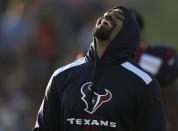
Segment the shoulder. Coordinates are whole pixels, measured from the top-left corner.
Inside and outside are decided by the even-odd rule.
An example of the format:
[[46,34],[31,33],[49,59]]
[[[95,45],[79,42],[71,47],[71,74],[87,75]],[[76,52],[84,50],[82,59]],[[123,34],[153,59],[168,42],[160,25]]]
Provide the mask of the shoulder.
[[129,79],[133,81],[130,81],[126,80],[128,84],[136,88],[134,88],[136,92],[137,96],[140,96],[144,98],[150,98],[151,96],[160,97],[161,93],[161,90],[160,85],[156,78],[152,75],[140,67],[137,63],[131,61],[127,61],[121,64],[121,66],[126,70],[128,75],[129,75]]
[[145,83],[143,84],[149,85],[153,80],[154,79],[153,76],[140,67],[138,64],[133,61],[127,61],[121,64],[121,65],[128,74],[128,76],[129,74],[131,78],[132,77],[135,83],[138,82]]
[[49,81],[47,86],[47,90],[51,90],[52,87],[57,87],[58,85],[62,85],[66,79],[67,78],[71,77],[73,73],[72,71],[74,70],[69,71],[71,72],[69,73],[66,72],[70,69],[75,69],[73,68],[78,67],[86,63],[85,57],[82,58],[71,63],[58,69],[55,71],[54,72],[51,77]]
[[84,56],[83,58],[82,58],[71,63],[58,69],[53,73],[53,77],[55,77],[64,72],[75,67],[81,66],[82,65],[86,63],[86,60]]

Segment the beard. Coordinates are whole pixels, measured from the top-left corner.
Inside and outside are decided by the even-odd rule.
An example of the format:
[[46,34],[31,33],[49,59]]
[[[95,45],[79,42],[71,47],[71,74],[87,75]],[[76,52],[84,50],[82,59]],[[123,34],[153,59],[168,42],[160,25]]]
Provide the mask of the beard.
[[99,28],[94,27],[93,32],[92,30],[92,35],[100,40],[105,41],[103,40],[108,40],[109,39],[112,32],[114,28],[114,25],[113,28],[107,30],[102,26]]

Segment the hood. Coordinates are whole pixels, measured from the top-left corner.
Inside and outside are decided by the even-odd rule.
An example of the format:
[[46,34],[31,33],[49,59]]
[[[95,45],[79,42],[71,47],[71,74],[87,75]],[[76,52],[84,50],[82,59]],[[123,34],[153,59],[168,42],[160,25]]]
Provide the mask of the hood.
[[124,11],[125,19],[123,26],[121,30],[113,40],[108,46],[101,58],[102,59],[98,59],[97,53],[96,50],[96,44],[94,39],[94,41],[91,45],[87,55],[88,60],[92,60],[94,59],[98,61],[100,63],[111,63],[115,61],[122,60],[127,60],[131,58],[133,59],[135,55],[137,49],[140,43],[140,33],[139,28],[136,22],[136,21],[128,9],[122,6],[119,6],[112,9],[118,8],[122,9]]

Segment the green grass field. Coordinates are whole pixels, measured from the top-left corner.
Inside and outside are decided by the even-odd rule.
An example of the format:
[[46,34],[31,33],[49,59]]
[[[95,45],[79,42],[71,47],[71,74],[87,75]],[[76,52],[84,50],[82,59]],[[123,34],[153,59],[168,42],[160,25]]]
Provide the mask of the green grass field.
[[159,6],[151,11],[144,12],[145,24],[145,28],[144,37],[146,42],[151,43],[164,43],[173,47],[178,50],[178,9],[177,4],[178,6],[178,0],[171,0],[169,1],[162,1]]

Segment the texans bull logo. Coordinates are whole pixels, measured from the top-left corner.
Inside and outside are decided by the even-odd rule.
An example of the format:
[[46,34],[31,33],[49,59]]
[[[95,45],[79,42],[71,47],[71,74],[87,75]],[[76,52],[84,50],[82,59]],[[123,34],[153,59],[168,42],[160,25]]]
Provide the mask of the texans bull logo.
[[[88,82],[86,83],[81,87],[81,91],[82,95],[83,95],[81,99],[85,102],[86,106],[86,108],[84,110],[89,113],[91,114],[95,112],[102,104],[109,101],[110,99],[111,101],[112,96],[111,92],[109,90],[105,89],[104,89],[106,93],[103,95],[99,95],[98,93],[94,92],[92,92],[90,87],[92,86],[92,82]],[[91,99],[92,96],[92,101]]]

